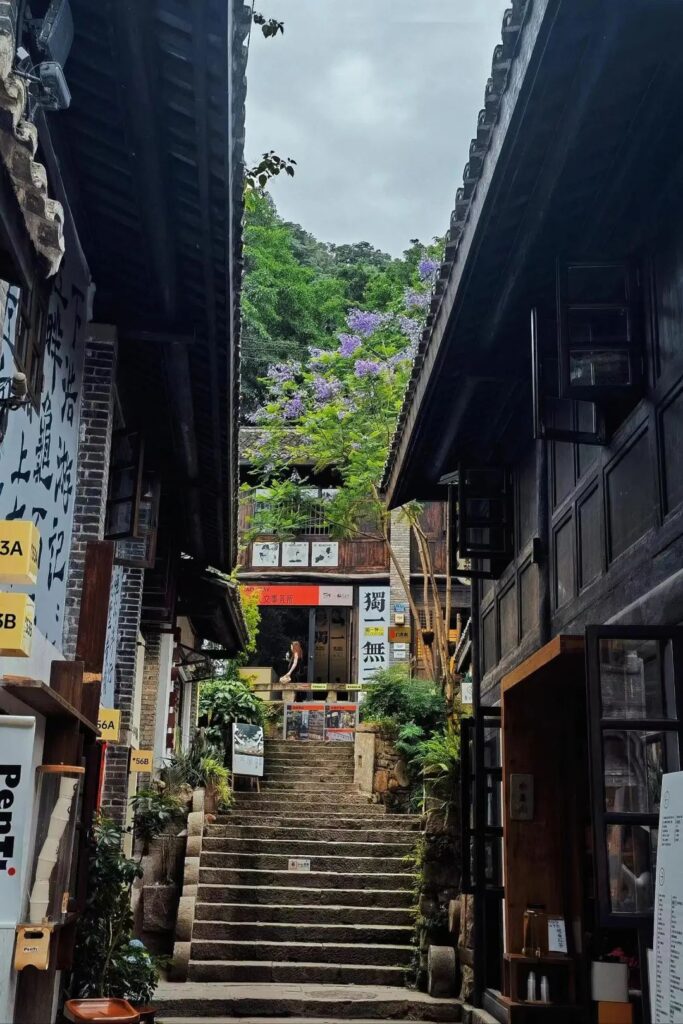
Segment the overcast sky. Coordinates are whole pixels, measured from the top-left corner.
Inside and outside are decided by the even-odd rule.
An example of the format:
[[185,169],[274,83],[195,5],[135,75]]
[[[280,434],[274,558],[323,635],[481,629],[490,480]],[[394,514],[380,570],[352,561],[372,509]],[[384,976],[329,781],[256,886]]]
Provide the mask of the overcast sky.
[[257,0],[256,10],[285,22],[285,35],[267,40],[253,28],[248,73],[246,162],[253,163],[269,148],[298,161],[296,177],[274,181],[270,188],[282,217],[300,223],[321,240],[339,243],[365,240],[398,256],[414,236],[426,241],[445,232],[483,99],[494,47],[501,39],[502,16],[509,0]]

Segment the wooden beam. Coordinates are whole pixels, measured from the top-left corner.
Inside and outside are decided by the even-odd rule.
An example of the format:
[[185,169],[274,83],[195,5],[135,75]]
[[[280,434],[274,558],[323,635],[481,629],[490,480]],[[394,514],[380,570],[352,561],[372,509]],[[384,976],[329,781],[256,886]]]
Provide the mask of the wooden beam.
[[543,670],[547,669],[553,662],[564,657],[584,657],[584,640],[583,635],[566,635],[562,634],[555,637],[509,673],[502,678],[502,691],[505,693],[519,684],[529,680]]
[[76,658],[84,664],[84,684],[81,708],[83,714],[91,721],[97,722],[99,710],[101,686],[101,675],[103,667],[115,545],[110,541],[87,542],[79,622],[76,647]]
[[618,5],[609,5],[604,12],[604,23],[593,30],[587,48],[578,64],[572,85],[568,92],[564,116],[558,120],[554,145],[547,152],[527,206],[528,212],[522,219],[515,242],[510,248],[507,269],[502,273],[503,288],[489,320],[482,331],[481,349],[490,349],[497,338],[528,267],[528,262],[547,222],[563,171],[569,158],[576,152],[576,142],[608,59],[614,47],[614,40],[624,17]]
[[[208,120],[210,105],[207,87],[208,63],[206,50],[209,36],[207,16],[208,5],[200,3],[194,5],[193,32],[193,58],[197,154],[197,168],[202,230],[201,237],[203,270],[206,300],[208,332],[207,347],[210,365],[211,421],[213,444],[214,469],[219,486],[215,502],[218,540],[218,550],[211,558],[221,569],[226,568],[226,509],[231,496],[225,492],[225,479],[224,460],[230,454],[223,451],[220,417],[220,384],[229,391],[233,382],[229,379],[219,382],[216,346],[216,319],[217,309],[214,279],[211,206],[209,172],[211,158],[208,141]],[[229,187],[229,176],[225,183]]]
[[153,57],[149,48],[151,6],[138,0],[109,0],[107,5],[110,22],[115,26],[114,32],[118,53],[114,55],[117,63],[119,88],[129,140],[130,156],[138,187],[139,209],[151,258],[154,277],[158,292],[162,318],[173,323],[176,311],[177,275],[174,243],[166,197],[166,182],[161,159],[161,149],[157,130],[158,112],[153,101],[150,78],[153,68]]

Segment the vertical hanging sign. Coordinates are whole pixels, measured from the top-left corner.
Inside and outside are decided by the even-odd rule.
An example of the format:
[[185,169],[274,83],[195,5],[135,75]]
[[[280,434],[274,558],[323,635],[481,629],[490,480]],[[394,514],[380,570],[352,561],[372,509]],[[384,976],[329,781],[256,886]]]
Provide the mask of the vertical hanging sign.
[[26,832],[32,809],[34,786],[32,763],[35,728],[35,717],[2,715],[0,721],[0,929],[8,928],[14,930],[20,918],[24,888],[27,851]]
[[389,664],[389,651],[388,632],[390,617],[390,587],[359,587],[358,667],[358,684],[370,683],[376,671],[386,668]]

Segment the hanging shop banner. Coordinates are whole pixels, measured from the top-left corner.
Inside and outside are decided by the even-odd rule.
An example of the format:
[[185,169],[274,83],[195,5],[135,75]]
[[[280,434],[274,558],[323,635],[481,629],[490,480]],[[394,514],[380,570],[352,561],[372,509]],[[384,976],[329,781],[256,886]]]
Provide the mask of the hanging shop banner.
[[32,521],[16,520],[0,520],[0,584],[35,584],[37,580],[40,543],[39,531]]
[[34,602],[29,595],[15,592],[0,593],[0,656],[15,657],[29,657],[31,653],[35,612]]
[[130,756],[130,773],[151,773],[153,770],[154,755],[152,750],[131,749]]
[[353,586],[345,586],[305,584],[297,585],[271,584],[244,587],[246,595],[256,595],[259,606],[300,607],[334,606],[349,607],[353,604]]
[[[663,775],[657,848],[655,902],[654,946],[655,980],[652,1019],[659,1024],[676,1024],[683,1020],[683,973],[679,967],[683,962],[683,772]],[[641,880],[634,879],[634,888]]]
[[0,719],[0,749],[1,753],[0,776],[0,928],[14,929],[20,919],[24,889],[27,851],[26,846],[26,831],[31,816],[34,787],[34,776],[32,770],[32,761],[36,720],[32,717],[3,715]]
[[362,684],[371,680],[376,671],[386,668],[389,664],[389,644],[388,635],[390,615],[390,587],[359,587],[358,664],[358,682]]
[[100,707],[98,717],[98,727],[100,734],[99,740],[113,742],[119,742],[120,734],[121,710]]
[[232,770],[234,775],[242,775],[254,777],[263,777],[264,771],[264,731],[262,726],[250,724],[233,722],[232,727]]

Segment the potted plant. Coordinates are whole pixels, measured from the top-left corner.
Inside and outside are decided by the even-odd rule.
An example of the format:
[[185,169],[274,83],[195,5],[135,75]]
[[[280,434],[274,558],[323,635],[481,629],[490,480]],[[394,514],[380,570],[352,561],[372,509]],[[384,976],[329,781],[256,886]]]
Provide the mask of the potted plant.
[[94,822],[90,838],[88,893],[85,911],[79,918],[70,991],[71,998],[116,997],[126,999],[138,1008],[144,1008],[146,1021],[153,1020],[153,1011],[149,1006],[158,982],[158,962],[133,935],[133,917],[130,899],[133,882],[143,874],[140,863],[125,857],[122,851],[123,829],[100,815]]
[[131,801],[134,812],[135,837],[142,842],[142,856],[150,854],[151,846],[154,840],[158,859],[152,857],[152,872],[160,876],[150,883],[143,886],[143,927],[145,932],[169,931],[174,927],[178,900],[178,890],[172,875],[171,844],[175,844],[175,835],[168,831],[184,817],[183,807],[178,798],[165,791],[162,784],[138,791]]

